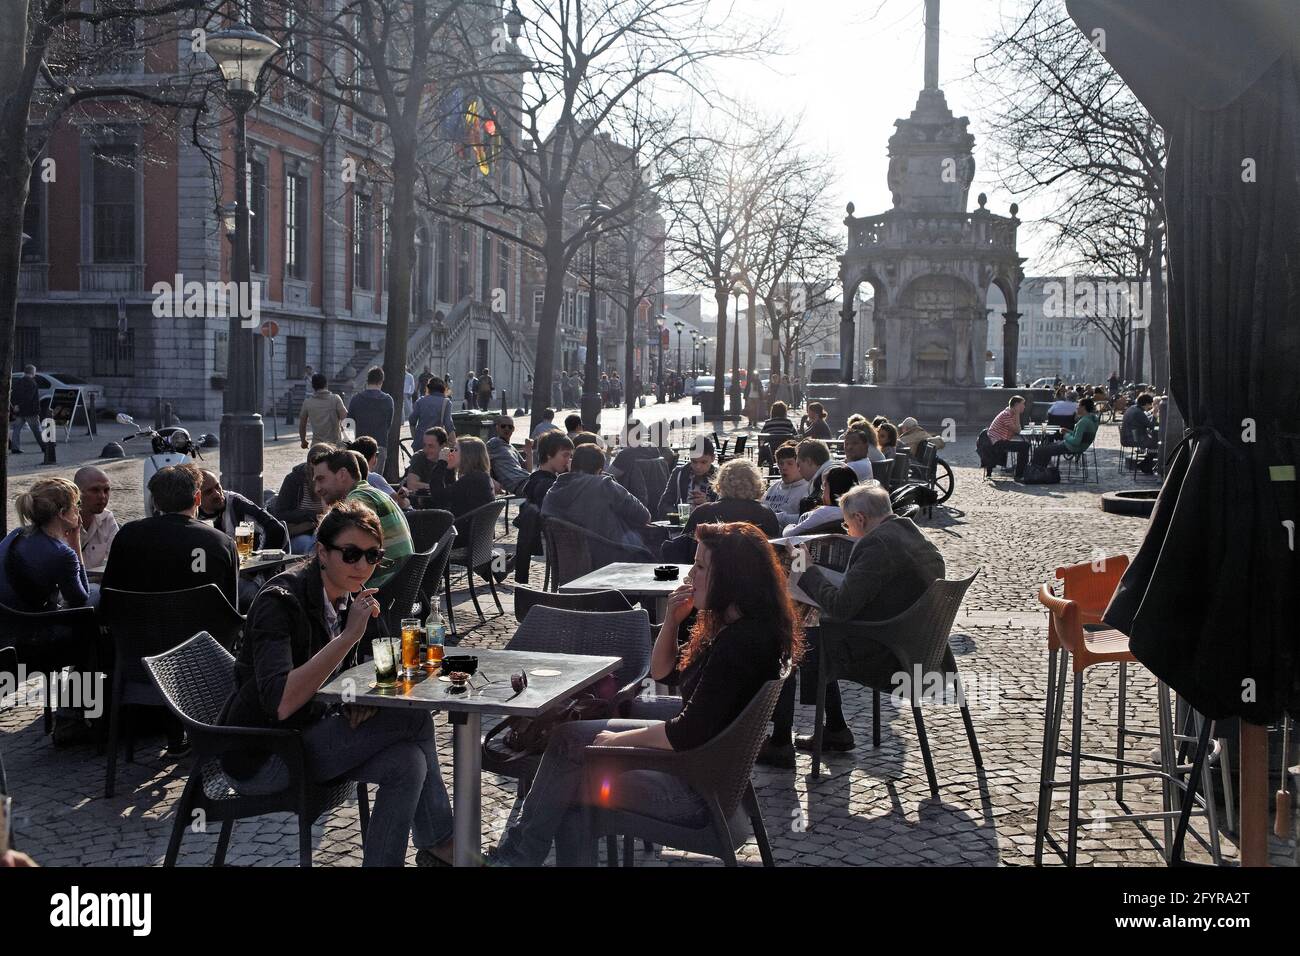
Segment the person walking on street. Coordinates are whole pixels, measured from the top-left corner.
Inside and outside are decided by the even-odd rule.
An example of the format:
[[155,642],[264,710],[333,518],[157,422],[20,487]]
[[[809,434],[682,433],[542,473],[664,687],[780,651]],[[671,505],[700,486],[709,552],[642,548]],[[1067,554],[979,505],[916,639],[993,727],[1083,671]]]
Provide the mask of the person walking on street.
[[40,430],[39,418],[40,412],[40,398],[35,365],[27,365],[24,370],[24,375],[14,381],[11,390],[11,425],[9,451],[13,454],[22,454],[21,443],[22,428],[26,425],[31,431],[40,450],[44,453],[45,445]]
[[411,428],[413,450],[432,426],[442,427],[450,437],[451,442],[455,440],[455,430],[450,399],[444,393],[442,381],[435,376],[425,385],[426,394],[417,401],[408,420]]
[[378,469],[382,472],[386,459],[388,437],[394,413],[394,403],[391,396],[383,391],[384,373],[381,367],[375,366],[368,370],[365,388],[352,397],[347,410],[355,425],[355,437],[370,436],[378,445]]
[[491,403],[495,387],[492,378],[488,369],[484,367],[477,380],[477,384],[478,406],[480,410],[487,411],[491,407]]
[[463,394],[464,404],[464,409],[469,410],[474,410],[477,406],[477,397],[478,383],[473,370],[467,372],[465,381]]
[[[416,381],[415,377],[408,366],[405,369],[403,384],[403,397],[404,405],[403,410],[404,416],[409,417],[416,398]],[[381,448],[384,446],[381,441]]]
[[307,427],[310,420],[314,442],[340,443],[341,439],[341,423],[349,416],[340,396],[327,389],[327,377],[322,373],[317,373],[312,376],[313,393],[304,400],[299,418],[299,434],[302,449],[308,449]]

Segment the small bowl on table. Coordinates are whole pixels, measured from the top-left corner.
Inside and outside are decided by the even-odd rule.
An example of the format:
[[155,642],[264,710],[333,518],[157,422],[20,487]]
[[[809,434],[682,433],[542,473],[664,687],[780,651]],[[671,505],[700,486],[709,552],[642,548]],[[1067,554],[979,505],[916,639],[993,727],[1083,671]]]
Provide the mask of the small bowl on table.
[[441,663],[441,669],[444,674],[452,675],[458,672],[470,675],[476,673],[478,666],[478,658],[473,655],[456,654],[458,655],[445,655]]

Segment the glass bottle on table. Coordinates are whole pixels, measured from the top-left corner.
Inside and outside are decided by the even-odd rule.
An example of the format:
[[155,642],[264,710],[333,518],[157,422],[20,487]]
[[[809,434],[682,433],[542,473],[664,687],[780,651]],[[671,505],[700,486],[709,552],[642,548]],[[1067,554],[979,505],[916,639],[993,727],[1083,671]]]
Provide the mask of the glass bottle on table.
[[436,598],[435,603],[425,623],[425,666],[429,669],[439,668],[443,659],[446,631],[445,624],[436,605]]

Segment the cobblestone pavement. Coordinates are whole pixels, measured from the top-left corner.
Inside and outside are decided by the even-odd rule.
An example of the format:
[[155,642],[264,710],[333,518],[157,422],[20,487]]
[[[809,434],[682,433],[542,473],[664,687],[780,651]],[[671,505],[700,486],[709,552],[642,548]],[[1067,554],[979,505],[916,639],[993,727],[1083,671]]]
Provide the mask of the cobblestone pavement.
[[[1137,549],[1146,520],[1106,515],[1099,508],[1099,492],[1131,484],[1116,474],[1118,443],[1115,426],[1106,426],[1099,440],[1100,484],[1025,487],[1004,478],[985,480],[975,460],[971,435],[942,452],[956,473],[956,491],[948,505],[920,524],[945,555],[950,579],[978,570],[951,639],[968,691],[985,770],[977,774],[956,708],[927,708],[926,722],[941,790],[940,800],[930,798],[911,715],[882,700],[882,746],[871,748],[870,696],[854,685],[844,684],[845,708],[859,747],[850,753],[829,755],[821,778],[813,780],[805,754],[793,772],[756,767],[753,778],[778,862],[805,865],[1031,865],[1045,679],[1044,628],[1034,594],[1057,566]],[[0,741],[14,799],[16,843],[46,865],[159,865],[190,763],[174,764],[161,755],[161,739],[143,739],[135,763],[119,763],[118,796],[103,798],[104,757],[89,745],[57,751],[43,734],[40,708],[29,704],[0,711]],[[1094,865],[1162,865],[1161,855],[1146,834],[1161,839],[1161,825],[1092,824],[1081,832],[1079,862]],[[231,865],[296,866],[297,826],[292,816],[280,813],[237,824],[227,859]],[[1090,671],[1085,708],[1084,750],[1108,752],[1114,745],[1118,672],[1109,666]],[[316,865],[359,865],[360,845],[355,804],[317,823],[313,832]],[[454,586],[464,647],[502,647],[515,628],[510,585],[500,588],[507,613],[477,623],[460,579]],[[483,844],[497,842],[515,801],[514,783],[483,775]],[[1136,667],[1129,684],[1129,726],[1155,730],[1155,693],[1151,677]],[[129,499],[139,497],[139,459],[111,465],[119,490],[118,512],[132,517]],[[182,864],[208,865],[216,845],[216,832],[187,832],[181,853]],[[300,458],[295,443],[282,442],[267,451],[268,487]],[[1098,785],[1082,794],[1083,818],[1116,810],[1113,787]],[[637,865],[717,865],[712,861],[666,849],[650,855],[638,850]],[[1124,795],[1131,810],[1159,810],[1160,792],[1143,781],[1130,784]],[[452,782],[451,749],[448,725],[437,719],[444,780]],[[1292,862],[1296,846],[1273,841],[1275,863]],[[796,731],[810,732],[813,708],[799,706]],[[758,864],[757,848],[751,842],[740,854],[743,863]],[[1056,800],[1056,832],[1063,836],[1064,796]],[[1225,833],[1223,857],[1234,861],[1237,847]],[[1189,838],[1189,856],[1207,861],[1208,855]],[[540,587],[541,564],[534,564],[532,584]],[[1206,834],[1205,822],[1194,818],[1194,830]]]

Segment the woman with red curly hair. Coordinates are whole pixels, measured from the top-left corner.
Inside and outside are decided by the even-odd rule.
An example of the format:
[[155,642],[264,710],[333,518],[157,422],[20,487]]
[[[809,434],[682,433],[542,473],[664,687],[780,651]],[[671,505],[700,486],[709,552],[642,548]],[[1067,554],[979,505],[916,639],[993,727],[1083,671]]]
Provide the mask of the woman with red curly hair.
[[[786,577],[769,542],[757,528],[747,523],[699,525],[696,559],[683,584],[673,592],[652,653],[651,674],[656,680],[678,682],[682,696],[680,711],[667,720],[620,719],[570,722],[556,726],[517,820],[489,856],[493,865],[540,866],[555,841],[557,865],[575,865],[581,861],[583,835],[579,802],[585,749],[589,744],[687,750],[703,745],[730,725],[767,681],[779,678],[784,664],[797,662],[802,652],[802,634],[787,593]],[[686,826],[706,826],[710,815],[702,798],[674,776],[656,771],[640,770],[622,774],[611,781],[608,800],[615,806],[652,813],[656,818]],[[693,611],[699,612],[687,643],[679,648],[678,630]]]

